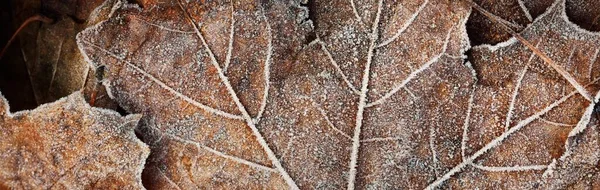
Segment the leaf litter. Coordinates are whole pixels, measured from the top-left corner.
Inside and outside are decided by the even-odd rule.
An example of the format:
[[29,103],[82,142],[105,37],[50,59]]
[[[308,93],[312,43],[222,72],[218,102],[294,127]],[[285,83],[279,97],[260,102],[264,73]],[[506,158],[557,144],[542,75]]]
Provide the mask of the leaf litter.
[[[570,21],[567,15],[567,1],[558,0],[539,13],[529,12],[530,1],[516,1],[530,23],[520,29],[516,36],[496,45],[470,46],[466,24],[473,10],[468,2],[418,1],[391,3],[383,0],[373,1],[256,2],[250,1],[220,2],[148,1],[136,5],[124,3],[115,6],[109,19],[85,30],[77,36],[78,45],[86,60],[94,66],[103,66],[107,72],[104,82],[108,95],[119,103],[127,112],[143,114],[136,131],[152,150],[142,176],[146,188],[328,188],[366,189],[403,187],[411,189],[464,188],[546,188],[583,187],[597,184],[597,168],[592,165],[599,149],[596,140],[597,119],[592,116],[599,96],[598,33],[584,29]],[[492,14],[491,19],[503,19]]]

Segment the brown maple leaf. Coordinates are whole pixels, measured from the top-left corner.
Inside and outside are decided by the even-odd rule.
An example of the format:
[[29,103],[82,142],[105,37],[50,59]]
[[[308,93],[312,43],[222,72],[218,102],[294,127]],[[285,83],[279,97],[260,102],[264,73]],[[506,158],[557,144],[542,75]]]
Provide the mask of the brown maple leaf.
[[436,187],[448,180],[447,186],[465,188],[479,188],[526,189],[539,187],[539,181],[544,179],[556,160],[569,155],[568,138],[575,138],[589,123],[593,108],[600,97],[598,91],[600,87],[597,62],[600,40],[600,34],[584,30],[568,20],[565,9],[565,1],[556,1],[543,15],[523,31],[507,41],[494,46],[486,45],[474,47],[471,60],[479,79],[470,102],[468,122],[464,127],[461,147],[463,159],[428,187]]
[[112,111],[90,107],[85,101],[80,91],[69,96],[52,103],[43,105],[34,110],[12,113],[8,112],[8,102],[0,94],[0,189],[131,189],[138,189],[143,188],[141,182],[141,171],[149,152],[148,146],[144,144],[134,135],[133,130],[140,118],[139,114],[123,117]]
[[[110,19],[78,34],[78,43],[90,63],[106,66],[108,93],[128,111],[144,114],[139,131],[153,151],[143,175],[148,188],[304,188],[360,189],[379,188],[406,188],[410,189],[448,187],[467,188],[486,187],[523,188],[536,186],[555,160],[569,152],[568,139],[580,138],[580,132],[588,128],[591,102],[598,89],[594,56],[583,56],[598,49],[598,34],[584,31],[565,19],[564,1],[559,1],[520,35],[536,47],[526,46],[514,39],[496,46],[473,47],[471,61],[465,63],[465,52],[470,48],[465,26],[471,7],[467,2],[431,1],[425,0],[404,2],[340,0],[309,1],[310,12],[298,1],[225,1],[143,1],[143,8],[128,3],[120,7]],[[564,50],[577,46],[573,53]]]

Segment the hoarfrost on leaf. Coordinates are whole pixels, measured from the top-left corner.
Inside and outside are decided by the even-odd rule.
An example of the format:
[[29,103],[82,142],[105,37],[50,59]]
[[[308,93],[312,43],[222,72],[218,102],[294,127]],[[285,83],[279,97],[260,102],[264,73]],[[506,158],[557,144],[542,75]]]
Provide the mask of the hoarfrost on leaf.
[[[339,188],[355,189],[407,187],[412,189],[444,187],[471,188],[532,188],[552,162],[563,154],[568,134],[585,114],[581,110],[594,105],[578,92],[598,92],[597,66],[582,58],[598,50],[598,34],[578,31],[564,16],[564,1],[557,2],[520,34],[556,63],[552,68],[522,41],[514,40],[494,46],[473,47],[468,63],[463,60],[469,47],[465,24],[471,13],[470,3],[428,0],[396,2],[380,0],[364,1],[349,0],[310,1],[310,12],[297,1],[240,1],[226,2],[173,0],[161,3],[152,1],[143,2],[148,9],[134,9],[124,6],[115,11],[112,18],[79,34],[78,43],[91,63],[106,66],[108,73],[106,84],[117,101],[129,112],[143,114],[138,131],[153,150],[144,173],[148,187],[189,189],[200,188]],[[296,22],[310,15],[310,22]]]

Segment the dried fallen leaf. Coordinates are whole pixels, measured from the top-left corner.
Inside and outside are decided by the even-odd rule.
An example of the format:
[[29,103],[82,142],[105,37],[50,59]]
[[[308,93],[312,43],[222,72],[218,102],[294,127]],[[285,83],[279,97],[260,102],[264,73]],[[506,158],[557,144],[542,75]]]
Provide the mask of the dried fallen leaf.
[[[433,1],[428,0],[403,2],[339,0],[309,2],[310,12],[297,1],[277,1],[191,2],[178,0],[155,2],[143,1],[144,9],[126,3],[108,20],[79,34],[77,42],[90,64],[106,65],[108,93],[128,111],[144,114],[139,132],[154,151],[144,172],[144,180],[148,188],[293,188],[406,188],[410,189],[444,187],[533,187],[547,168],[567,150],[565,142],[585,128],[586,108],[595,106],[579,94],[572,84],[581,84],[589,94],[597,95],[598,83],[594,75],[599,69],[584,58],[595,58],[585,55],[598,49],[598,34],[581,30],[564,18],[564,1],[557,2],[550,12],[525,29],[522,35],[535,44],[569,75],[559,74],[531,52],[529,48],[514,40],[495,46],[480,46],[473,49],[472,63],[463,63],[469,45],[465,24],[471,11],[467,2]],[[563,50],[578,47],[573,53]],[[579,127],[571,124],[585,122]]]
[[[546,9],[552,5],[555,0],[473,0],[478,4],[490,12],[497,16],[500,21],[512,28],[516,31],[520,32],[542,14]],[[468,21],[467,26],[471,39],[472,45],[487,44],[495,44],[509,39],[511,35],[505,31],[495,23],[491,21],[483,15],[478,12],[474,12]],[[600,1],[594,0],[566,0],[566,12],[570,20],[585,29],[593,31],[600,31],[600,9],[595,8],[600,6]]]
[[[520,33],[526,26],[530,24],[549,7],[550,7],[555,0],[477,0],[473,0],[478,4],[496,16],[498,20]],[[485,16],[478,12],[474,12],[468,22],[467,27],[470,34],[472,45],[487,44],[494,44],[508,40],[511,36],[510,34],[505,32],[502,28]]]
[[81,93],[77,92],[53,103],[43,105],[31,111],[24,111],[13,113],[8,112],[8,102],[0,95],[0,189],[137,189],[142,188],[141,179],[141,171],[149,152],[148,146],[144,144],[134,135],[133,130],[141,116],[135,115],[124,117],[115,112],[91,107],[85,102]]
[[[81,33],[78,37],[81,48],[91,62],[97,65],[106,65],[109,94],[128,111],[146,115],[141,123],[145,141],[149,143],[153,150],[145,175],[148,183],[156,185],[169,185],[169,178],[188,183],[179,185],[185,188],[195,188],[194,182],[201,187],[228,185],[240,187],[285,186],[285,180],[292,184],[291,179],[259,131],[255,118],[264,109],[269,71],[281,68],[271,68],[269,64],[291,62],[292,57],[288,53],[297,54],[301,48],[303,40],[302,33],[309,30],[310,24],[305,22],[307,11],[296,2],[285,3],[281,2],[261,3],[254,1],[236,1],[235,5],[223,2],[191,3],[169,1],[164,3],[158,2],[145,2],[145,12],[133,5],[125,4],[109,20]],[[203,34],[210,34],[210,38],[204,38]]]
[[[19,54],[25,62],[37,104],[52,102],[60,98],[68,95],[83,88],[89,80],[87,87],[92,89],[95,85],[94,68],[90,69],[80,52],[75,41],[76,34],[85,28],[103,20],[109,15],[109,11],[102,11],[103,7],[111,8],[115,0],[48,0],[44,1],[34,0],[26,0],[15,3],[15,21],[19,22],[21,17],[34,15],[29,10],[45,13],[55,19],[53,23],[33,23],[27,26],[18,34],[20,46],[12,46],[19,49]],[[108,102],[102,107],[111,107]],[[27,10],[22,13],[19,9]],[[99,17],[104,19],[94,19]],[[103,90],[94,88],[93,90]],[[85,94],[89,96],[87,90]]]
[[[529,47],[515,38],[494,46],[486,45],[474,47],[471,60],[479,79],[469,106],[469,112],[462,139],[463,158],[461,162],[452,164],[453,167],[428,187],[437,187],[443,184],[457,188],[476,188],[529,189],[537,187],[549,165],[569,152],[565,147],[568,138],[573,136],[587,126],[594,104],[580,94],[590,94],[598,102],[600,85],[600,68],[597,63],[598,51],[600,51],[600,34],[583,30],[567,19],[565,8],[565,0],[554,2],[546,13],[519,34],[534,46]],[[561,74],[540,57],[545,55],[565,71],[567,75]],[[542,54],[534,53],[533,48],[541,50]],[[576,85],[585,87],[577,89]]]
[[[579,134],[572,136],[566,148],[569,149],[569,153],[562,156],[550,165],[549,169],[545,171],[544,175],[546,175],[541,184],[540,189],[593,189],[600,186],[600,168],[598,164],[600,163],[600,117],[596,116],[589,119],[591,119],[583,131]],[[600,110],[596,110],[596,113],[600,113]],[[598,104],[596,108],[600,108]]]

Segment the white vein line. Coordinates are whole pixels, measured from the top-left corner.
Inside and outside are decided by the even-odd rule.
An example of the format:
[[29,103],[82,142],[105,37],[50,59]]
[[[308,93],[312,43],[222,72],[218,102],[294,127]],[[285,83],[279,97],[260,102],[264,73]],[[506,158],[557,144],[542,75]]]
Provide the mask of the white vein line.
[[[550,66],[560,74],[572,85],[578,90],[580,94],[589,101],[592,102],[594,101],[593,98],[583,86],[569,73],[560,66],[555,63],[548,58],[548,62],[545,60]],[[572,58],[576,49],[577,48],[572,48],[571,52],[568,58],[568,63],[572,63]],[[546,56],[543,52],[541,53],[545,56]],[[523,43],[527,43],[529,42],[525,42]]]
[[514,172],[525,171],[540,170],[544,170],[548,168],[548,166],[546,165],[532,165],[522,166],[516,165],[518,166],[504,166],[500,167],[492,166],[485,166],[477,164],[472,164],[475,168],[486,171],[493,172]]
[[556,122],[545,119],[541,117],[539,119],[544,122],[552,125],[559,126],[569,127],[576,126],[576,124],[569,124]]
[[254,162],[238,157],[230,155],[206,146],[194,141],[186,139],[176,136],[172,134],[165,133],[166,135],[175,140],[185,143],[194,145],[218,156],[232,161],[237,163],[246,165],[251,167],[255,169],[266,170],[264,171],[274,172],[278,172],[274,169]]
[[348,181],[347,190],[353,190],[355,187],[355,182],[357,170],[358,153],[360,146],[360,138],[361,130],[363,119],[363,113],[366,106],[367,100],[368,87],[370,74],[370,69],[374,54],[376,43],[379,37],[378,32],[378,28],[380,20],[383,3],[383,0],[379,0],[378,7],[376,15],[371,31],[370,38],[370,42],[369,49],[367,57],[367,61],[363,75],[357,114],[356,117],[356,124],[354,129],[354,133],[352,139],[352,151],[350,157],[349,169],[348,176]]
[[481,149],[476,152],[465,160],[450,170],[444,175],[436,180],[432,183],[427,186],[426,189],[433,189],[441,184],[447,180],[452,176],[458,172],[462,171],[465,167],[472,164],[474,160],[478,158],[485,153],[493,148],[498,146],[512,134],[518,131],[522,128],[540,117],[565,101],[574,95],[578,93],[578,91],[572,91],[569,95],[565,96],[546,107],[542,110],[523,120],[513,127],[487,144]]
[[194,34],[194,32],[192,31],[184,31],[176,29],[174,29],[157,24],[153,23],[150,22],[142,19],[136,18],[135,16],[131,15],[131,17],[132,19],[140,21],[148,25],[156,27],[160,29],[161,29],[172,32],[186,34]]
[[[251,117],[244,106],[241,102],[233,88],[228,79],[224,74],[216,59],[216,58],[203,36],[198,27],[194,22],[192,18],[189,14],[185,9],[181,0],[178,0],[180,7],[184,13],[187,17],[191,25],[192,25],[211,59],[211,62],[216,69],[220,78],[222,82],[226,87],[230,95],[234,101],[238,108],[241,113],[242,111],[242,116],[246,121],[247,125],[251,128],[253,134],[258,142],[266,153],[269,159],[279,172],[291,189],[299,189],[295,181],[291,178],[287,172],[283,167],[281,163],[267,143],[265,139],[255,125]],[[260,12],[263,14],[265,12]]]
[[337,128],[331,121],[327,115],[325,110],[322,108],[320,104],[319,104],[311,98],[310,97],[302,96],[300,98],[311,102],[312,106],[319,111],[320,115],[324,118],[330,128],[332,128],[332,129],[348,139],[351,140],[352,138],[344,132]]
[[568,62],[569,64],[573,62],[573,60],[572,59],[576,50],[576,48],[571,48],[570,54],[569,54],[568,58]]
[[250,166],[257,169],[260,169],[271,172],[277,172],[275,169],[259,164],[243,159],[225,154],[212,148],[200,145],[200,147],[214,154],[234,161],[240,163]]
[[362,23],[362,20],[359,14],[355,4],[354,1],[355,0],[349,0],[351,5],[352,11],[353,9],[353,14],[354,14],[356,19],[361,23]]
[[327,48],[325,43],[319,39],[316,39],[315,42],[319,44],[321,47],[321,48],[326,54],[331,63],[334,67],[337,73],[341,75],[342,78],[346,84],[354,94],[360,94],[360,93],[349,80],[348,78],[341,69],[340,67],[334,59],[332,55],[328,49]]
[[[429,127],[430,130],[429,135],[429,148],[431,149],[432,155],[432,159],[434,167],[439,162],[437,157],[437,153],[435,149],[435,143],[434,145],[435,136],[435,134],[436,136],[434,127]],[[436,174],[437,176],[437,172],[436,170]]]
[[290,150],[294,141],[296,137],[295,136],[291,136],[289,141],[288,142],[286,146],[286,148],[283,152],[280,157],[280,159],[284,158]]
[[592,73],[593,75],[593,66],[595,62],[596,61],[598,56],[599,56],[600,48],[596,50],[590,61],[590,64],[588,72],[589,74],[590,80],[594,79],[593,78]]
[[466,115],[465,120],[463,126],[463,131],[461,143],[461,151],[462,161],[465,161],[466,155],[466,144],[469,138],[468,137],[468,131],[470,120],[471,114],[472,112],[474,99],[476,87],[474,83],[473,90],[472,88],[471,93],[468,102],[468,106]]
[[428,4],[429,0],[425,0],[420,6],[402,26],[401,28],[397,30],[395,34],[390,38],[389,38],[380,44],[375,47],[379,48],[385,46],[389,44],[399,38],[399,36],[403,34],[407,28],[411,25],[426,6]]
[[377,100],[371,103],[367,103],[366,108],[381,104],[386,100],[396,93],[401,89],[407,85],[413,79],[419,74],[427,69],[434,63],[438,61],[441,56],[443,56],[447,49],[450,39],[452,33],[454,28],[452,28],[448,33],[444,42],[444,44],[442,48],[441,53],[433,57],[427,62],[419,68],[408,75],[406,79],[405,79],[401,82],[395,85],[393,89]]
[[230,64],[232,54],[234,38],[235,28],[234,8],[233,1],[231,3],[231,16],[230,31],[229,35],[228,48],[224,65],[223,72],[227,72],[228,68]]
[[[503,26],[505,30],[515,37],[518,40],[529,49],[534,52],[550,67],[560,74],[564,78],[573,86],[574,86],[585,99],[589,101],[593,101],[591,96],[583,86],[568,72],[554,62],[550,57],[540,50],[533,45],[523,37],[519,34],[508,27]],[[489,12],[481,7],[477,4],[471,1],[468,1],[471,3],[472,7],[476,9],[481,13],[487,17],[489,17],[491,21],[498,21],[497,16]]]
[[418,99],[416,95],[413,93],[412,92],[409,88],[408,90],[408,87],[403,87],[403,88],[412,98],[416,100],[417,99]]
[[378,142],[395,141],[403,139],[402,137],[375,137],[377,138],[373,138],[361,140],[362,143],[377,142]]
[[522,0],[517,0],[517,1],[519,5],[519,6],[525,15],[527,19],[531,22],[533,21],[533,17],[531,15],[529,11]]
[[588,106],[585,111],[580,120],[577,124],[575,128],[571,130],[568,137],[572,137],[582,132],[588,125],[588,123],[589,123],[593,113],[594,113],[594,109],[596,105],[596,103],[600,98],[600,91],[598,91],[596,95],[593,99],[593,100]]
[[532,53],[529,58],[527,63],[526,63],[524,68],[520,74],[515,87],[513,91],[509,105],[509,106],[505,121],[505,130],[506,132],[509,128],[512,121],[512,117],[514,113],[514,109],[518,94],[519,91],[521,87],[523,79],[529,68],[529,65],[532,60],[535,56],[535,55],[536,54]]
[[218,109],[213,108],[196,101],[189,97],[175,90],[166,84],[147,72],[131,63],[131,62],[127,61],[120,57],[88,41],[83,40],[81,41],[85,43],[117,59],[124,62],[127,66],[132,68],[152,81],[168,91],[172,94],[195,106],[213,114],[225,117],[226,118],[238,120],[243,120],[242,116],[232,114]]
[[151,86],[153,86],[151,85],[155,83],[147,83],[145,84],[137,89],[138,90],[133,91],[133,94],[137,94],[143,91],[144,91]]
[[59,63],[62,54],[63,44],[65,40],[63,38],[60,42],[60,44],[58,46],[58,52],[57,57],[52,65],[52,74],[49,87],[48,86],[48,91],[49,93],[52,88],[55,80],[55,76],[57,69],[58,61]]
[[264,65],[264,71],[265,83],[263,95],[259,111],[254,121],[257,123],[259,122],[265,110],[269,93],[270,85],[270,67],[272,55],[273,46],[272,45],[272,31],[269,23],[266,16],[263,13],[264,20],[265,20],[268,37],[267,42],[268,40],[267,52],[266,59]]

